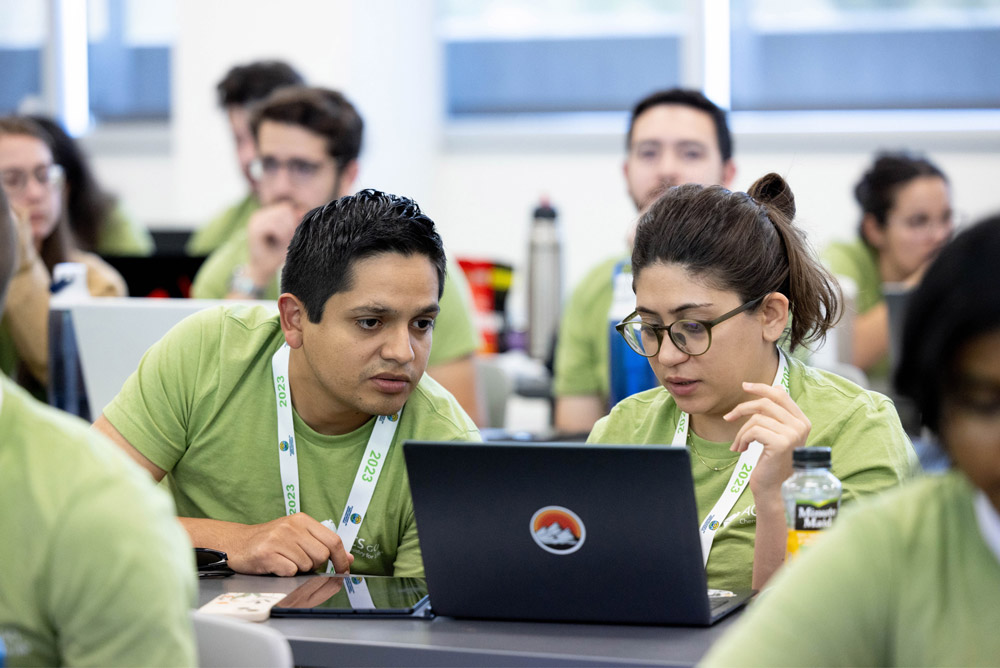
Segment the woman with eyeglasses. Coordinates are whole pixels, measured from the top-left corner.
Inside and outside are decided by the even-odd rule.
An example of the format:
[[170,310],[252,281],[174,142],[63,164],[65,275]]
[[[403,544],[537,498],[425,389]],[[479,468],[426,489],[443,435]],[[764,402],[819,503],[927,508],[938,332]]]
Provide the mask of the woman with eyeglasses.
[[994,216],[960,233],[937,257],[910,298],[904,325],[901,359],[894,379],[898,392],[916,402],[924,425],[937,435],[951,459],[952,469],[942,475],[926,476],[843,517],[813,549],[779,575],[767,596],[758,601],[706,659],[706,665],[829,666],[996,666],[1000,660],[1000,614],[996,600],[1000,587],[1000,284],[996,279],[996,258],[1000,256],[1000,216]]
[[855,292],[855,315],[851,327],[852,363],[866,373],[872,387],[882,390],[889,389],[889,314],[883,291],[886,286],[905,291],[918,284],[926,268],[952,235],[954,217],[949,184],[943,172],[927,159],[903,153],[880,153],[856,185],[854,195],[863,212],[857,239],[851,242],[835,242],[824,251],[823,258],[829,269],[845,284],[845,291]]
[[672,444],[689,448],[709,587],[728,590],[760,589],[782,564],[787,536],[780,484],[792,473],[792,453],[795,447],[814,445],[832,447],[833,473],[843,481],[845,502],[897,485],[919,467],[891,401],[835,375],[809,367],[778,349],[779,341],[792,351],[806,342],[822,337],[839,313],[839,296],[834,280],[813,257],[802,233],[791,223],[795,210],[793,194],[781,176],[772,173],[755,182],[747,194],[714,186],[685,185],[669,189],[640,217],[632,257],[636,311],[618,326],[629,346],[647,358],[663,387],[636,394],[619,403],[591,432],[589,443]]
[[[19,234],[30,237],[32,242],[26,262],[40,262],[50,277],[55,265],[61,262],[79,262],[87,265],[88,289],[93,296],[125,296],[127,292],[125,282],[117,272],[95,254],[82,251],[77,246],[65,217],[66,198],[63,167],[54,161],[50,137],[37,123],[25,117],[9,116],[0,119],[0,183],[19,222]],[[5,373],[12,374],[21,361],[24,365],[17,380],[37,393],[41,390],[34,383],[44,385],[47,380],[47,299],[18,300],[14,298],[10,302],[3,322],[0,326],[0,367]]]

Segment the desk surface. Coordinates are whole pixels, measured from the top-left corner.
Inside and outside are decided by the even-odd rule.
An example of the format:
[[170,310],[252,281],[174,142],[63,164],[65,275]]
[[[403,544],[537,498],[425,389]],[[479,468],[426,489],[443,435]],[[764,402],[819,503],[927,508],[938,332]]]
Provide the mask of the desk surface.
[[[712,627],[704,628],[620,625],[573,624],[467,620],[438,617],[430,620],[328,619],[273,618],[264,623],[282,632],[290,641],[296,665],[315,666],[349,665],[354,666],[579,666],[622,665],[645,666],[687,666],[695,664],[739,614],[735,613]],[[310,576],[288,578],[236,575],[228,578],[201,580],[199,591],[199,606],[226,592],[290,592]]]

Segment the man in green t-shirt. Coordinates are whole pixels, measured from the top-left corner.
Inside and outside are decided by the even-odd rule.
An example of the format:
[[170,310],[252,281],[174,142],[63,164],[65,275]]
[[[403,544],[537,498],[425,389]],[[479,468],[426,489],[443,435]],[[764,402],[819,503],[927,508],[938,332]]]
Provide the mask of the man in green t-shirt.
[[300,74],[289,65],[281,61],[272,60],[253,62],[232,67],[216,87],[219,105],[225,110],[234,142],[238,163],[250,189],[245,196],[194,232],[185,249],[189,255],[207,255],[245,229],[250,217],[259,207],[256,191],[256,185],[250,171],[250,166],[256,154],[254,138],[250,126],[250,108],[280,88],[288,86],[303,85],[304,81]]
[[[5,665],[92,665],[97,666],[194,665],[195,650],[188,612],[195,595],[196,580],[190,544],[175,518],[168,494],[152,485],[147,476],[104,438],[93,433],[80,420],[39,403],[7,379],[0,376],[0,509],[0,627],[0,640],[6,653]],[[0,189],[0,313],[17,258],[17,238],[5,196]]]
[[423,570],[401,445],[405,439],[478,440],[478,430],[453,397],[425,373],[445,275],[444,248],[431,220],[409,199],[368,190],[314,208],[298,226],[288,247],[276,317],[261,307],[234,306],[209,309],[183,321],[152,348],[95,425],[160,480],[168,475],[183,523],[195,545],[225,550],[231,567],[239,572],[289,575],[331,564],[339,572],[420,576]]
[[[623,169],[628,193],[641,214],[666,188],[687,183],[731,185],[736,169],[732,157],[732,140],[724,111],[696,90],[672,89],[651,94],[634,106],[626,141],[627,155]],[[619,336],[610,334],[609,324],[626,316],[634,309],[634,295],[631,290],[629,248],[627,253],[610,258],[593,268],[575,288],[566,306],[560,326],[554,364],[555,426],[562,432],[588,433],[599,418],[608,413],[609,401],[616,402],[621,399],[611,388],[609,343],[620,344]],[[639,359],[631,373],[634,378],[648,371],[648,362]],[[625,395],[655,386],[655,378],[651,378],[647,386],[627,389]],[[624,350],[616,359],[628,360],[632,355]]]
[[[256,107],[249,122],[258,153],[252,164],[261,207],[249,217],[247,229],[235,235],[208,258],[193,282],[192,297],[212,299],[278,298],[278,276],[289,241],[307,211],[351,192],[358,170],[358,158],[362,142],[363,122],[353,105],[339,93],[328,89],[297,87],[281,88]],[[475,420],[481,415],[473,356],[480,343],[473,319],[467,285],[459,268],[455,267],[446,280],[428,373],[448,389]]]

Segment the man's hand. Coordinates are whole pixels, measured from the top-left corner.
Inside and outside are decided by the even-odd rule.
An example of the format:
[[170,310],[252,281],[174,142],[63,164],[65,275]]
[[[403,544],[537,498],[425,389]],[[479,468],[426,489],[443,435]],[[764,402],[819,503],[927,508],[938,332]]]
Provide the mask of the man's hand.
[[301,512],[257,525],[228,524],[223,534],[218,535],[219,544],[210,546],[224,550],[228,555],[228,564],[234,571],[250,574],[275,574],[281,576],[293,576],[300,572],[312,572],[332,560],[337,573],[347,573],[355,556],[346,552],[339,536],[316,520]]
[[284,261],[288,246],[297,228],[306,212],[301,210],[289,201],[282,201],[260,209],[251,216],[248,223],[249,249],[249,262],[246,268],[247,273],[257,286],[265,286],[274,278]]

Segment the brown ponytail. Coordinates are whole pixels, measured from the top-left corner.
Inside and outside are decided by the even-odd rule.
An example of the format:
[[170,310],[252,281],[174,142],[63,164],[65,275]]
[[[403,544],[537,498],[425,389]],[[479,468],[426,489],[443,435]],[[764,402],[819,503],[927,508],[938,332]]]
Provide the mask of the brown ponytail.
[[780,292],[788,298],[792,319],[788,337],[790,351],[807,342],[821,340],[841,315],[841,296],[837,282],[816,259],[802,231],[794,226],[795,204],[793,192],[781,176],[771,172],[755,182],[747,193],[733,192],[719,186],[685,185],[670,189],[651,205],[638,224],[632,258],[633,277],[637,277],[645,267],[655,263],[677,263],[721,289],[737,293],[745,303],[770,292]]

